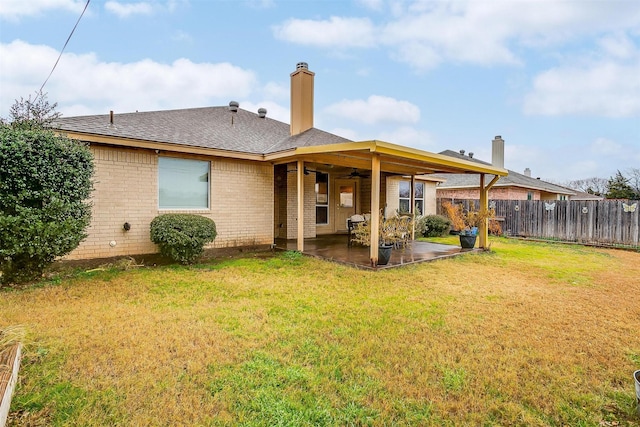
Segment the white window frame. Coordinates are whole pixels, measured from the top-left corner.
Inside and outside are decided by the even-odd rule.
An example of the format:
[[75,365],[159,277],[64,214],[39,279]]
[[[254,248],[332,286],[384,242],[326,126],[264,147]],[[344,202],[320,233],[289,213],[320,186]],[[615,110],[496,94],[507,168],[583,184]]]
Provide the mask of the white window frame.
[[[201,211],[210,209],[211,201],[211,162],[206,160],[192,159],[167,156],[158,156],[158,209],[166,211]],[[161,194],[162,189],[161,187],[163,180],[162,178],[163,168],[161,164],[166,161],[174,162],[182,162],[186,163],[190,162],[194,165],[199,164],[203,170],[206,163],[207,178],[206,183],[206,206],[184,205],[181,206],[177,204],[173,205],[163,205]],[[187,179],[192,178],[197,178],[194,173],[194,177],[187,177]]]
[[[420,203],[422,207],[419,214],[424,215],[424,199],[425,191],[426,187],[424,182],[420,181],[415,181],[414,186],[413,192],[414,196],[414,204]],[[399,181],[398,191],[399,197],[398,210],[401,211],[401,205],[403,200],[407,200],[406,204],[411,208],[411,192],[409,193],[409,197],[402,197],[400,196],[402,189],[400,188],[404,183],[408,184],[410,191],[411,189],[411,181],[403,180]],[[415,197],[416,192],[415,188],[419,185],[423,186],[422,187],[422,198]],[[410,212],[415,213],[415,204],[412,211],[411,209]]]
[[[316,225],[320,225],[322,226],[329,225],[330,221],[329,201],[330,199],[330,177],[328,173],[322,172],[316,172],[315,195],[316,221]],[[326,183],[327,187],[326,202],[324,203],[318,203],[319,184],[317,179],[320,174],[326,176]],[[326,213],[327,223],[318,223],[318,217],[317,212],[318,208],[326,208]]]

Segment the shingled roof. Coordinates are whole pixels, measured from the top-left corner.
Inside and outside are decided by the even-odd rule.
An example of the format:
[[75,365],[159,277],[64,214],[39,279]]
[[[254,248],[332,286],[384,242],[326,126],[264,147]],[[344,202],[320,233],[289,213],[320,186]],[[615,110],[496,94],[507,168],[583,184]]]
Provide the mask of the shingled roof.
[[[551,193],[570,195],[574,195],[576,192],[568,188],[547,182],[540,179],[527,176],[508,169],[509,174],[505,177],[501,177],[493,187],[507,187],[512,186],[538,190]],[[480,180],[479,175],[471,174],[436,174],[433,176],[446,180],[442,183],[437,187],[442,189],[467,188],[478,188]],[[486,165],[490,165],[490,163],[479,160],[451,150],[446,150],[439,153],[441,154]]]
[[57,130],[71,132],[160,143],[165,143],[254,154],[268,154],[298,147],[350,142],[348,139],[313,128],[294,136],[290,136],[290,128],[288,124],[241,109],[231,112],[227,106],[116,114],[111,124],[110,114],[60,118],[51,126]]

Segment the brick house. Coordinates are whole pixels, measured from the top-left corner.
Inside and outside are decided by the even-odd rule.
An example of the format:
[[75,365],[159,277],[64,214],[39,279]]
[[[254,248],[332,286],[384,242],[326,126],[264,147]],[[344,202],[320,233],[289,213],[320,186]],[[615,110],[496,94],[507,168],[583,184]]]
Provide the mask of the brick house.
[[[508,176],[502,178],[489,190],[489,198],[493,200],[568,200],[577,194],[574,190],[539,179],[531,177],[531,171],[527,168],[523,174],[508,169]],[[438,199],[480,199],[479,180],[478,175],[460,174],[437,174],[433,177],[444,180],[437,185],[436,193]],[[464,151],[457,152],[446,150],[439,153],[453,158],[467,160],[486,165],[491,164],[474,158],[472,153],[465,155]],[[499,145],[504,146],[504,142],[500,136],[496,136],[492,144],[500,151]],[[492,159],[492,163],[497,167],[503,167],[503,160]]]
[[[304,239],[319,235],[345,232],[348,217],[356,213],[368,213],[384,209],[390,214],[400,207],[413,211],[435,212],[435,187],[440,180],[430,174],[441,172],[475,173],[484,183],[484,175],[506,176],[504,169],[375,140],[355,142],[313,127],[314,72],[309,71],[306,63],[299,63],[291,76],[291,125],[267,117],[267,111],[261,108],[255,113],[241,109],[236,101],[228,106],[60,118],[54,127],[59,132],[88,143],[95,159],[93,215],[87,238],[67,258],[80,259],[156,253],[158,248],[150,241],[149,224],[160,213],[185,212],[207,216],[216,222],[218,235],[211,248],[271,245],[276,238],[297,239],[297,249],[304,251]],[[377,247],[371,247],[371,263],[377,262]],[[372,215],[372,226],[378,221],[377,215]]]

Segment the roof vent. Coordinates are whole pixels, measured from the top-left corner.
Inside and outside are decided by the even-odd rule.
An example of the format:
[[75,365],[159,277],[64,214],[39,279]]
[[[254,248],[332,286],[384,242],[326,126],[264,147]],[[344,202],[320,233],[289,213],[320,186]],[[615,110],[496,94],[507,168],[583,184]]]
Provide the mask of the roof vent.
[[463,157],[465,153],[465,150],[459,150],[459,152]]
[[265,118],[267,113],[267,109],[265,108],[259,108],[258,110],[258,114],[260,118]]
[[474,154],[473,152],[469,152],[468,155],[470,158],[473,158]]
[[308,69],[308,63],[304,62],[298,62],[296,66],[296,70],[304,69]]
[[229,104],[229,110],[232,112],[236,112],[238,111],[239,103],[236,101],[230,101]]

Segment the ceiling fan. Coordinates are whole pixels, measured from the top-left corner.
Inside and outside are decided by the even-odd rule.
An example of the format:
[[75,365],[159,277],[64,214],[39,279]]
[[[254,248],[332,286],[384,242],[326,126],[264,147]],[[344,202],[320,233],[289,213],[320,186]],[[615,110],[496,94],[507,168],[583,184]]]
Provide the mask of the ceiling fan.
[[353,168],[353,171],[347,175],[342,177],[343,178],[349,179],[362,178],[367,178],[370,176],[369,175],[359,172],[357,168]]

